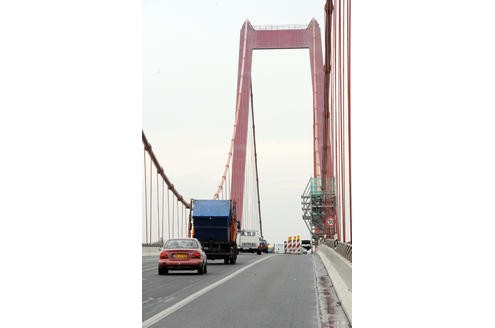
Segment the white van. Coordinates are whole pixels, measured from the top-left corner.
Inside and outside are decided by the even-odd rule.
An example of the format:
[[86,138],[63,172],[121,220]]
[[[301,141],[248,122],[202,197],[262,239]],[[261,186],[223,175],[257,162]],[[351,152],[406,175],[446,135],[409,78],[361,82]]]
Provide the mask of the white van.
[[244,252],[256,252],[258,246],[260,242],[260,235],[258,231],[252,230],[240,230],[238,236],[238,241],[237,243],[239,251]]

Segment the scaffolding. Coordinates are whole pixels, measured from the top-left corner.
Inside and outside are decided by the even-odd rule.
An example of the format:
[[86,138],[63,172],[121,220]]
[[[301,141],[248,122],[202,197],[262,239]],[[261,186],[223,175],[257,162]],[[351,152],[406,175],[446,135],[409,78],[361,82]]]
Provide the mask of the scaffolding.
[[331,216],[333,213],[335,198],[335,180],[333,177],[331,186],[328,182],[324,185],[331,187],[327,189],[322,189],[322,178],[310,178],[301,198],[302,212],[302,217],[312,237],[312,239],[317,240],[321,238],[330,238],[334,233],[334,228],[327,225],[325,225],[325,219]]

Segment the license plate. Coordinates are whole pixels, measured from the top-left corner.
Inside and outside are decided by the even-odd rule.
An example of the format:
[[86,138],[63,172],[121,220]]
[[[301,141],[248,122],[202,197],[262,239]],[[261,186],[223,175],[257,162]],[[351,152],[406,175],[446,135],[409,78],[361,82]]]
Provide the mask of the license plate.
[[173,254],[173,257],[176,258],[188,258],[188,255],[186,254]]

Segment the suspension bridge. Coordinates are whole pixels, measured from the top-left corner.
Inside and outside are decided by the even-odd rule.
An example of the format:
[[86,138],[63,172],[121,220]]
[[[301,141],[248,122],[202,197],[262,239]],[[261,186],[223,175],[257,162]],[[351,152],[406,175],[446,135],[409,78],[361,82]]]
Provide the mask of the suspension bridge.
[[[337,1],[326,2],[324,28],[322,33],[319,23],[313,18],[305,25],[289,25],[257,26],[246,20],[242,25],[240,31],[235,112],[230,143],[226,146],[224,167],[219,168],[218,185],[211,185],[211,200],[232,200],[235,205],[240,228],[260,231],[263,238],[270,239],[269,235],[263,235],[263,220],[270,220],[261,216],[263,201],[258,186],[264,182],[259,179],[258,167],[257,142],[263,142],[256,139],[255,102],[256,96],[253,91],[252,71],[254,50],[260,51],[272,49],[307,49],[311,77],[312,105],[306,109],[313,121],[312,149],[313,174],[307,180],[307,184],[300,186],[300,213],[296,213],[305,224],[314,243],[318,247],[322,261],[320,265],[329,273],[337,292],[334,300],[327,299],[328,307],[343,304],[343,313],[334,317],[330,316],[327,307],[320,315],[321,322],[330,327],[347,326],[347,319],[352,317],[351,304],[352,230],[351,137],[351,20],[350,1]],[[161,162],[153,148],[153,143],[143,130],[143,247],[160,247],[167,238],[194,237],[194,221],[191,214],[194,195],[182,195],[179,188],[167,175],[167,163]],[[153,281],[147,287],[143,281],[143,326],[150,326],[171,315],[166,310],[158,311],[153,299],[159,283],[150,276],[145,278]],[[146,262],[143,257],[143,270],[155,274],[153,260]],[[239,264],[248,266],[254,263],[255,258],[246,258]],[[229,275],[230,271],[217,271],[221,275]],[[320,290],[327,288],[320,278]],[[324,272],[315,267],[316,272]]]
[[[328,20],[325,41],[325,57],[322,53],[320,27],[314,18],[307,26],[253,26],[248,20],[242,25],[241,34],[236,108],[231,143],[228,148],[226,163],[220,175],[219,184],[212,191],[212,199],[233,199],[237,204],[239,222],[244,218],[257,223],[261,219],[258,185],[256,140],[251,72],[253,50],[268,49],[296,49],[305,48],[309,50],[313,95],[313,105],[310,112],[313,117],[313,175],[306,186],[301,186],[302,196],[302,216],[313,236],[339,240],[343,242],[352,243],[351,153],[350,88],[350,42],[349,23],[343,28],[344,21]],[[164,167],[153,151],[152,140],[148,140],[143,130],[142,137],[144,148],[144,197],[143,206],[146,231],[143,243],[148,244],[160,242],[165,238],[187,235],[189,227],[190,198],[194,195],[184,196],[167,176]]]

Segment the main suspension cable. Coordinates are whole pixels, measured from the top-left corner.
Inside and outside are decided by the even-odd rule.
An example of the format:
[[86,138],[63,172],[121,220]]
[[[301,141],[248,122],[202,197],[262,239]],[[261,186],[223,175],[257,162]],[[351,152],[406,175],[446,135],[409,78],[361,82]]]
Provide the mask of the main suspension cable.
[[142,131],[142,141],[145,146],[145,150],[148,152],[152,161],[159,173],[166,183],[169,189],[172,191],[176,198],[188,208],[192,207],[191,206],[190,203],[186,202],[184,198],[175,188],[164,172],[163,168],[158,161],[152,149],[151,145],[148,141],[144,133],[144,131]]

